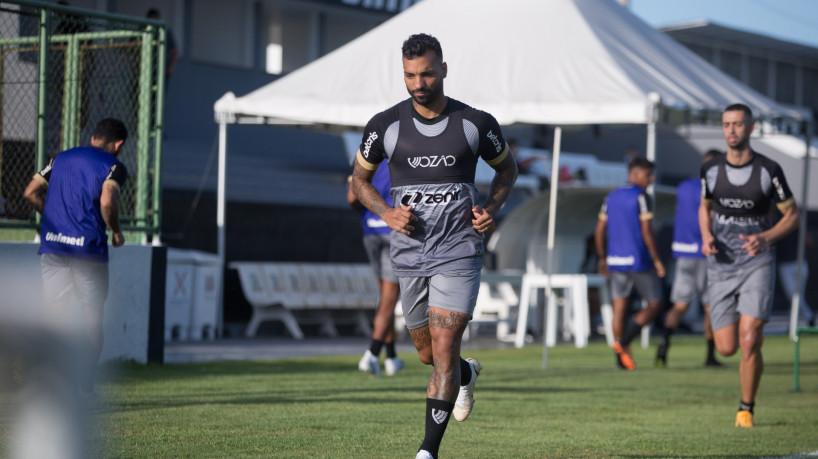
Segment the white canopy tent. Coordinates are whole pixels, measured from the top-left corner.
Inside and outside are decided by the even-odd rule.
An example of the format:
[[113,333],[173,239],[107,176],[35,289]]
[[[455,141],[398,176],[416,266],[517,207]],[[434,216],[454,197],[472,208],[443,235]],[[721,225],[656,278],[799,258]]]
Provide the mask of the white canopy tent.
[[[494,115],[501,125],[520,123],[556,125],[553,155],[554,164],[559,165],[561,126],[592,124],[644,124],[648,125],[647,158],[655,158],[655,123],[659,106],[717,110],[738,101],[749,104],[759,116],[801,116],[798,112],[785,108],[727,76],[667,36],[644,23],[612,0],[516,0],[508,3],[495,0],[424,0],[351,42],[304,67],[240,98],[228,92],[214,104],[215,116],[220,128],[218,212],[219,254],[224,257],[224,188],[227,124],[242,123],[361,127],[375,114],[408,97],[403,81],[400,46],[409,35],[423,31],[439,38],[449,70],[445,83],[446,94]],[[557,179],[552,179],[549,225],[555,221]],[[553,227],[549,227],[548,248],[553,251]]]

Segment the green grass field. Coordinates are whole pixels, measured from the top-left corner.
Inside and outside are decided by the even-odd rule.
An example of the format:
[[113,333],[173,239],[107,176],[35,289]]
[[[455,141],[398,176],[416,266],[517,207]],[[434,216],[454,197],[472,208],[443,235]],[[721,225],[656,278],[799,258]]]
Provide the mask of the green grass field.
[[[477,383],[475,411],[466,423],[450,422],[439,454],[446,458],[645,457],[792,457],[818,451],[818,335],[801,337],[801,392],[793,394],[793,343],[785,336],[768,337],[764,347],[766,367],[757,401],[755,429],[739,429],[732,427],[738,402],[738,355],[725,360],[729,369],[703,368],[705,347],[701,336],[676,336],[671,349],[668,368],[653,368],[654,345],[649,350],[635,349],[638,370],[631,372],[614,370],[612,353],[603,342],[593,342],[584,350],[564,344],[550,350],[549,369],[543,372],[541,344],[521,349],[467,349],[463,355],[478,357],[486,368]],[[293,360],[114,367],[115,374],[98,388],[105,398],[107,429],[95,435],[98,456],[132,458],[290,457],[299,458],[413,458],[423,436],[425,387],[431,370],[406,353],[407,368],[396,377],[374,378],[356,370],[358,356],[320,357]]]

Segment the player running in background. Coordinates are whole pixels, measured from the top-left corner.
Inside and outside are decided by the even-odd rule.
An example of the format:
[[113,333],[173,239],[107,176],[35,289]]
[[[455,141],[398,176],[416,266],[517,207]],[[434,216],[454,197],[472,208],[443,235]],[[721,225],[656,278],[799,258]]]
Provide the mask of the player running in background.
[[[707,296],[707,261],[701,249],[701,232],[698,219],[698,212],[701,200],[701,180],[697,177],[691,177],[680,183],[677,189],[676,208],[672,249],[673,255],[676,260],[674,278],[671,293],[672,306],[665,316],[663,339],[657,350],[656,366],[666,366],[668,350],[670,346],[670,337],[678,327],[691,302],[695,299],[697,293],[704,310],[703,327],[707,345],[707,353],[705,365],[719,367],[723,365],[714,357],[715,347],[710,319],[710,311]],[[719,150],[711,149],[705,153],[702,160],[704,164],[722,154]]]
[[[628,185],[617,189],[607,195],[600,212],[595,232],[595,239],[600,273],[610,280],[613,311],[613,330],[615,341],[613,346],[617,360],[617,366],[633,371],[636,367],[629,344],[640,332],[643,326],[650,323],[658,313],[661,302],[660,278],[665,277],[665,268],[659,257],[651,224],[653,217],[652,207],[646,189],[652,183],[654,164],[645,158],[636,157],[629,164]],[[647,302],[647,308],[642,309],[634,315],[632,324],[625,330],[625,319],[631,293],[634,288]]]
[[[397,357],[394,340],[395,336],[394,313],[399,293],[398,279],[394,272],[390,256],[390,229],[386,223],[368,209],[362,206],[349,187],[347,191],[347,202],[354,208],[361,212],[361,224],[363,232],[363,244],[379,285],[379,301],[374,320],[372,337],[369,348],[364,354],[359,362],[358,369],[376,376],[381,376],[378,356],[382,348],[386,347],[386,358],[383,363],[386,375],[394,375],[404,367],[404,362]],[[388,166],[377,168],[372,183],[387,204],[393,206],[390,195],[391,183]]]

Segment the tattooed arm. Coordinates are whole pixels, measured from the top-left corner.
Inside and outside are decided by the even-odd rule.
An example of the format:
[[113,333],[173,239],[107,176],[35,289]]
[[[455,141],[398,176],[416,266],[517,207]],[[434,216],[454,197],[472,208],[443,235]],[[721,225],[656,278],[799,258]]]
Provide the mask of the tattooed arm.
[[499,164],[493,166],[496,172],[489,191],[489,195],[483,207],[475,206],[472,210],[474,219],[472,220],[473,226],[476,230],[482,233],[490,233],[494,231],[495,227],[494,217],[508,197],[517,178],[518,174],[517,165],[512,155],[507,155]]
[[[417,220],[417,217],[411,213],[412,206],[402,206],[393,208],[388,205],[372,184],[372,179],[376,171],[364,167],[356,160],[354,167],[351,183],[351,188],[355,196],[364,206],[377,215],[393,229],[400,232],[408,235],[414,229],[413,222]],[[382,163],[381,167],[388,167]]]

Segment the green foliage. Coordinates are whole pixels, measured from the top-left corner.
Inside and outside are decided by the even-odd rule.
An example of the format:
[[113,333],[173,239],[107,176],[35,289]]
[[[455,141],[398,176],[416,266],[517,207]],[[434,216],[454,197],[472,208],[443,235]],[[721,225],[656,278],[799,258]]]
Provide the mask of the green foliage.
[[[647,350],[635,349],[636,372],[615,371],[613,353],[600,341],[582,350],[564,344],[550,350],[548,371],[541,370],[542,346],[519,349],[466,349],[463,355],[478,357],[486,368],[477,383],[475,411],[466,423],[450,422],[441,450],[442,458],[642,457],[782,457],[818,451],[818,345],[818,336],[802,336],[801,393],[793,393],[793,344],[786,336],[768,337],[764,347],[765,370],[757,400],[755,429],[739,429],[732,427],[739,399],[738,355],[724,359],[728,369],[704,368],[705,344],[700,336],[680,336],[674,338],[666,368],[653,368],[654,346]],[[423,437],[425,387],[431,371],[410,355],[404,355],[408,367],[396,377],[374,378],[357,371],[357,355],[289,360],[171,365],[122,365],[99,390],[106,397],[104,421],[110,428],[95,435],[98,455],[109,457],[150,458],[177,457],[273,457],[316,458],[360,457],[373,458],[413,457]]]

